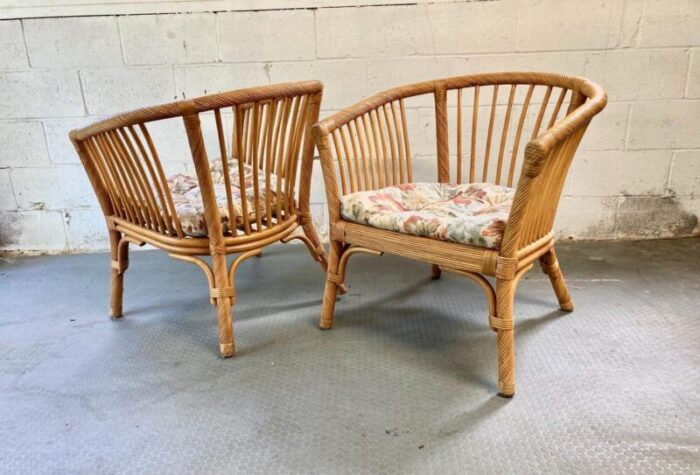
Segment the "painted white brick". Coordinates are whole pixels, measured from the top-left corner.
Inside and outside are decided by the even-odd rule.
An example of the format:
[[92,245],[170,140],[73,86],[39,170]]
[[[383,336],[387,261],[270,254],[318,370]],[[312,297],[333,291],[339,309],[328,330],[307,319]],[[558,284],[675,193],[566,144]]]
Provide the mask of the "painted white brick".
[[473,74],[483,72],[514,71],[550,71],[564,74],[583,75],[585,68],[586,58],[584,53],[574,52],[553,52],[551,53],[534,53],[514,54],[469,56],[467,64],[468,72],[459,74]]
[[10,180],[10,169],[0,169],[0,210],[14,210],[18,207],[14,197]]
[[689,67],[690,71],[689,72],[687,90],[687,97],[694,98],[700,98],[700,49],[695,49],[692,54],[691,63]]
[[12,121],[0,123],[0,144],[2,144],[3,150],[0,160],[0,167],[22,167],[42,165],[48,165],[48,156],[45,138],[41,122],[35,121]]
[[700,45],[700,4],[697,0],[675,0],[670,2],[666,0],[646,0],[644,4],[643,16],[640,24],[638,45],[644,47],[673,46],[695,46]]
[[30,62],[33,67],[73,67],[86,66],[90,67],[103,66],[113,66],[123,64],[118,31],[116,17],[74,17],[70,18],[53,18],[24,20],[24,30]]
[[104,217],[100,208],[88,208],[86,209],[77,209],[66,211],[64,216],[70,249],[74,251],[100,251],[109,249],[108,233]]
[[513,51],[516,43],[515,35],[517,20],[517,3],[511,0],[504,1],[437,4],[429,5],[425,7],[430,30],[430,41],[417,43],[417,52],[423,54],[460,54]]
[[11,179],[18,205],[21,209],[57,209],[87,206],[98,206],[88,179],[81,166],[56,166],[49,168],[21,168],[13,169],[11,173]]
[[43,121],[45,130],[49,156],[52,163],[63,164],[76,164],[80,163],[79,157],[68,135],[71,130],[84,127],[98,120],[97,118],[83,118],[81,119],[51,119]]
[[561,239],[567,238],[582,239],[602,239],[614,235],[618,197],[574,197],[568,198],[564,197],[560,200],[554,225],[555,236]]
[[90,114],[99,115],[109,115],[123,112],[132,109],[155,105],[175,100],[175,92],[172,68],[168,67],[158,67],[156,68],[114,68],[81,70],[80,74],[83,82],[86,105]]
[[632,105],[627,146],[631,149],[651,149],[700,148],[700,133],[698,133],[698,124],[700,124],[700,100],[684,100],[682,101],[656,102],[640,102]]
[[269,78],[264,63],[241,64],[231,64],[179,67],[175,68],[176,86],[178,99],[195,97],[203,95],[269,84]]
[[430,33],[425,9],[421,6],[381,6],[377,7],[335,8],[317,10],[316,33],[317,53],[320,58],[371,57],[400,56],[416,54],[423,45],[430,43]]
[[572,191],[573,196],[596,196],[601,197],[619,195],[652,195],[664,193],[672,156],[672,152],[667,150],[655,150],[651,151],[614,151],[582,152],[578,154],[572,165],[573,180]]
[[621,48],[626,48],[635,47],[638,41],[639,31],[641,22],[644,0],[634,0],[630,1],[625,1],[624,3],[622,15],[623,16],[619,38],[616,47]]
[[586,70],[586,76],[600,84],[607,92],[610,100],[617,101],[625,101],[643,99],[683,98],[684,94],[689,55],[685,50],[617,50],[611,51],[591,53],[588,57],[588,64]]
[[672,192],[678,195],[694,195],[700,197],[700,151],[682,151],[676,152],[671,169],[671,173],[669,187]]
[[326,204],[326,196],[325,187],[324,183],[323,176],[319,160],[315,160],[314,163],[312,173],[312,184],[310,196],[310,202],[315,203]]
[[622,149],[624,145],[625,135],[629,113],[630,105],[625,103],[608,103],[605,109],[598,115],[593,120],[589,126],[580,145],[580,150],[613,150]]
[[120,30],[126,63],[136,65],[186,63],[202,63],[217,62],[219,57],[216,34],[216,18],[214,14],[202,14],[156,15],[141,15],[120,17]]
[[219,30],[219,42],[222,60],[226,62],[292,60],[314,59],[315,55],[314,30],[314,15],[312,10],[278,10],[274,11],[238,12],[221,13],[217,15]]
[[368,96],[367,81],[367,65],[365,61],[318,61],[312,62],[270,63],[270,75],[272,83],[302,80],[321,80],[325,85],[322,103],[322,109],[339,109],[349,106]]
[[523,0],[520,6],[517,45],[517,51],[544,51],[594,49],[603,49],[614,46],[619,40],[619,28],[622,12],[622,0],[590,0],[584,5],[578,0],[559,0],[555,2],[548,0]]
[[0,72],[0,99],[5,117],[12,118],[61,117],[65,116],[74,117],[84,115],[84,107],[82,101],[80,86],[77,73],[69,70],[35,70],[31,71]]
[[20,21],[2,21],[0,24],[0,69],[12,69],[28,67],[28,61],[24,42],[22,30]]
[[0,249],[7,250],[36,251],[60,251],[66,249],[67,241],[61,212],[55,211],[20,211],[0,214]]

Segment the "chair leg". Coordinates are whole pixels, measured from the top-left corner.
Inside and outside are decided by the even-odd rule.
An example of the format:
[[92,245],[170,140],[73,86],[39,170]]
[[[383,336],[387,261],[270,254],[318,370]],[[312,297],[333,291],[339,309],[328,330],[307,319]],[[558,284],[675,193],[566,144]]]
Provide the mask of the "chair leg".
[[316,260],[320,263],[324,270],[327,268],[327,257],[324,249],[311,218],[302,221],[302,228],[304,233],[314,248],[310,249],[315,256]]
[[515,392],[515,362],[514,341],[513,308],[516,283],[510,280],[497,279],[496,286],[497,305],[496,316],[499,321],[497,332],[498,372],[498,387],[500,396],[509,398],[513,396]]
[[442,275],[442,271],[438,265],[434,264],[431,267],[431,279],[435,280],[440,279],[441,275]]
[[128,261],[128,244],[120,247],[121,233],[111,230],[109,234],[111,251],[111,290],[109,314],[111,318],[121,318],[123,314],[122,308],[124,275]]
[[543,271],[549,278],[559,303],[561,310],[569,312],[573,310],[573,303],[560,268],[558,262],[554,249],[552,249],[540,257],[540,264]]
[[212,254],[213,274],[213,282],[216,288],[210,290],[210,295],[216,301],[220,351],[221,356],[225,358],[232,357],[235,353],[235,339],[233,327],[232,307],[235,301],[235,290],[234,283],[235,275],[229,277],[226,255],[222,253]]
[[339,288],[343,283],[338,275],[339,261],[342,251],[342,246],[340,242],[331,240],[330,245],[330,252],[328,260],[327,274],[325,288],[322,311],[321,317],[319,325],[321,329],[331,329],[333,324],[334,312],[337,294]]
[[235,340],[234,336],[232,312],[233,300],[232,298],[217,298],[217,316],[219,333],[220,353],[223,358],[227,358],[233,356],[235,353]]

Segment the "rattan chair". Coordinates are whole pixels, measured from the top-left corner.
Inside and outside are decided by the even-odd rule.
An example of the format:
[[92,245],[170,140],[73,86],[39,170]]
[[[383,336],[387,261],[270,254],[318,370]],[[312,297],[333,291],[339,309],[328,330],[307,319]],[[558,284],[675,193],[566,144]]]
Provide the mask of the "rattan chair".
[[[316,124],[312,131],[320,153],[329,209],[331,242],[320,327],[327,330],[332,327],[338,287],[343,284],[348,257],[359,252],[378,254],[386,252],[432,264],[432,277],[439,278],[442,269],[467,277],[481,286],[488,299],[490,327],[497,333],[498,387],[500,394],[507,397],[514,395],[514,335],[513,302],[517,283],[537,260],[552,282],[561,310],[572,311],[573,305],[555,255],[552,225],[565,178],[575,151],[591,119],[606,106],[606,95],[601,87],[584,78],[545,73],[511,72],[454,77],[402,86],[379,93]],[[412,147],[437,157],[437,184],[413,183]],[[412,141],[407,126],[419,115],[421,130],[434,105],[434,143],[425,147],[426,136]],[[495,277],[495,289],[485,276]]]
[[[217,307],[220,351],[223,357],[235,354],[231,309],[236,299],[235,272],[245,259],[260,254],[263,247],[276,242],[299,239],[305,243],[314,258],[326,267],[325,253],[313,225],[309,205],[313,150],[310,128],[318,119],[322,90],[321,82],[309,81],[238,90],[128,112],[69,133],[88,175],[106,219],[110,239],[112,275],[110,313],[112,317],[122,317],[123,278],[128,265],[128,245],[150,244],[169,253],[171,257],[195,264],[204,271],[210,288],[210,302]],[[149,128],[155,121],[175,120],[189,142],[189,150],[182,150],[186,156],[191,154],[196,175],[177,174],[167,179]],[[226,255],[239,253],[229,267]],[[213,139],[207,142],[203,131],[212,131]],[[211,265],[199,256],[211,256]],[[201,127],[206,120],[210,128]],[[299,194],[295,192],[298,180]]]

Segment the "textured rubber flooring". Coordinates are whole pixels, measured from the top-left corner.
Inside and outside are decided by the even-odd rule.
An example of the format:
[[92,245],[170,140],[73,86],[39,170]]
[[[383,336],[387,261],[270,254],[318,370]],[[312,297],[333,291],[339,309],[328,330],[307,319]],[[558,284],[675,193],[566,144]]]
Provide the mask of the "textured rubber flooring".
[[516,307],[517,395],[509,401],[496,396],[496,336],[488,329],[485,298],[472,282],[449,275],[431,282],[428,266],[394,257],[356,256],[349,263],[350,293],[338,302],[335,329],[324,333],[317,328],[324,277],[301,246],[275,246],[241,266],[235,317],[239,355],[229,360],[219,359],[214,309],[208,305],[205,280],[199,269],[156,252],[132,252],[125,293],[125,317],[117,322],[107,319],[109,257],[105,254],[26,258],[0,264],[0,473],[436,473],[700,473],[700,239],[635,243],[561,243],[558,253],[577,308],[572,315],[559,312],[546,276],[533,269],[520,285]]

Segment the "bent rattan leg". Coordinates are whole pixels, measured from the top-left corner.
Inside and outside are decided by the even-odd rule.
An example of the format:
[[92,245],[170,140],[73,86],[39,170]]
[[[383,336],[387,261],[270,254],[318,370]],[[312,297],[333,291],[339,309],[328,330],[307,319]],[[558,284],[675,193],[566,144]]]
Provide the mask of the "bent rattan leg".
[[343,248],[341,243],[337,241],[331,240],[330,245],[330,251],[329,255],[325,288],[321,318],[319,325],[321,329],[331,329],[333,324],[334,313],[337,293],[339,286],[343,284],[341,280],[342,276],[338,274],[340,256],[341,256]]
[[111,290],[109,314],[111,318],[120,318],[123,314],[122,308],[123,296],[123,283],[124,273],[128,266],[128,242],[121,244],[121,233],[114,231],[109,232],[111,252]]
[[441,278],[442,272],[439,266],[435,264],[434,263],[431,267],[431,279],[436,280]]
[[496,286],[497,305],[496,318],[492,320],[497,333],[498,369],[498,383],[499,395],[506,397],[512,397],[515,392],[515,364],[514,341],[513,307],[516,283],[514,280],[497,279]]
[[573,310],[573,303],[557,260],[556,254],[553,248],[540,257],[540,264],[543,271],[549,278],[559,303],[561,310],[569,312]]

